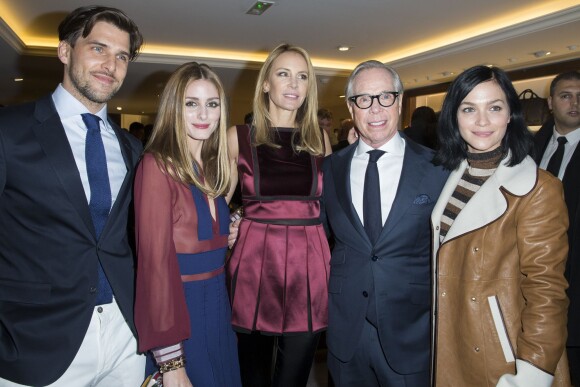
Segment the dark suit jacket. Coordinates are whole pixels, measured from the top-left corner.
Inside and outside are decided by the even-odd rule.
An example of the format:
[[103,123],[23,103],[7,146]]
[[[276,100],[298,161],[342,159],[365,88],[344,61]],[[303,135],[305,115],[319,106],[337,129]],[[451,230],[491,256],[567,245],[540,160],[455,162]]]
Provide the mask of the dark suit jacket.
[[[575,151],[565,171],[562,182],[563,182],[565,200],[568,210],[570,223],[568,231],[569,249],[569,253],[565,272],[569,285],[567,293],[570,300],[568,318],[568,335],[567,346],[580,346],[580,207],[579,203],[580,199],[580,146],[577,146]],[[554,121],[550,119],[536,134],[534,138],[536,161],[539,164],[547,147],[549,140],[553,133]]]
[[99,241],[97,241],[87,201],[71,149],[59,117],[50,96],[32,103],[0,109],[0,377],[22,384],[33,385],[45,385],[53,382],[65,372],[76,354],[86,333],[94,309],[98,276],[97,265],[101,262],[113,289],[116,300],[126,320],[133,331],[134,261],[127,234],[128,210],[131,203],[134,169],[141,152],[141,142],[113,124],[127,168],[126,176]]
[[369,289],[374,281],[378,323],[378,330],[383,351],[392,369],[401,374],[407,374],[430,370],[430,329],[431,289],[430,256],[431,238],[430,215],[448,175],[442,168],[436,167],[430,162],[434,152],[411,141],[406,141],[402,173],[394,203],[376,245],[372,246],[352,203],[350,184],[350,165],[357,143],[331,155],[323,164],[324,180],[324,191],[323,198],[327,220],[335,237],[336,244],[332,253],[329,286],[329,324],[327,334],[327,344],[331,353],[341,361],[347,361],[351,359],[359,342],[369,302]]

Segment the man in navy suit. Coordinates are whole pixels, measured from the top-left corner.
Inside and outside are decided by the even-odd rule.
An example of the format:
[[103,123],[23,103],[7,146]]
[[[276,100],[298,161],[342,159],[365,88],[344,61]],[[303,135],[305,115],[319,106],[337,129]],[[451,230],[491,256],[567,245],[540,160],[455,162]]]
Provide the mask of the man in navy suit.
[[559,165],[555,168],[554,172],[563,183],[565,200],[567,205],[570,223],[568,231],[569,251],[565,274],[569,284],[567,292],[570,302],[568,310],[568,329],[567,348],[572,384],[580,387],[580,148],[579,144],[580,140],[580,72],[572,71],[557,75],[551,83],[548,103],[553,115],[553,119],[544,124],[534,137],[536,160],[541,168],[547,169],[553,155],[557,153],[558,143],[565,139]]
[[144,356],[138,355],[133,323],[134,259],[129,243],[127,228],[134,170],[142,149],[139,141],[108,119],[106,104],[122,85],[129,62],[135,58],[142,43],[142,37],[133,21],[121,11],[114,8],[92,6],[75,9],[59,26],[58,57],[64,65],[64,78],[53,94],[28,104],[3,108],[0,112],[0,386],[40,385],[63,386],[139,386],[144,377]]
[[[398,74],[391,68],[377,61],[366,61],[357,66],[349,77],[346,92],[348,108],[358,130],[359,141],[331,155],[324,163],[324,190],[323,199],[327,221],[337,241],[332,253],[329,288],[328,363],[336,387],[353,386],[418,386],[429,386],[431,286],[430,259],[430,214],[449,173],[431,163],[432,151],[409,140],[398,132],[403,88]],[[375,199],[369,199],[367,191],[376,193]],[[376,163],[375,172],[370,172],[372,163]]]

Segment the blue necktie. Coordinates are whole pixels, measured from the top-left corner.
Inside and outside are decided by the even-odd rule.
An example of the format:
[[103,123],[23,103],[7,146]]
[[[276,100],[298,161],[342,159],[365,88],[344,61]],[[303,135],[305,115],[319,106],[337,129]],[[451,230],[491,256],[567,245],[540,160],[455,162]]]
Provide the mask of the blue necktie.
[[385,152],[381,150],[375,149],[368,152],[369,156],[369,160],[365,174],[363,197],[363,217],[365,230],[372,244],[375,244],[381,232],[382,228],[381,202],[380,191],[380,184],[377,163],[378,160]]
[[[97,239],[98,240],[107,221],[112,202],[110,186],[107,167],[106,156],[99,125],[100,121],[99,117],[90,113],[86,113],[81,115],[84,122],[87,128],[87,132],[85,148],[85,155],[86,165],[90,189],[90,200],[89,207]],[[99,280],[96,304],[98,305],[112,302],[112,290],[110,285],[100,263],[99,262],[98,269]]]

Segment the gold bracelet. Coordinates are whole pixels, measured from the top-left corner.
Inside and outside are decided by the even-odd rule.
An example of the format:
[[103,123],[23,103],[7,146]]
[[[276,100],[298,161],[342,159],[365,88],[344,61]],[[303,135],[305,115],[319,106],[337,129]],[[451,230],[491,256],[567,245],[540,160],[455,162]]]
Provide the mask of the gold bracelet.
[[184,356],[180,356],[180,357],[168,361],[161,364],[159,364],[159,371],[162,375],[163,374],[170,371],[176,370],[185,366],[186,361]]

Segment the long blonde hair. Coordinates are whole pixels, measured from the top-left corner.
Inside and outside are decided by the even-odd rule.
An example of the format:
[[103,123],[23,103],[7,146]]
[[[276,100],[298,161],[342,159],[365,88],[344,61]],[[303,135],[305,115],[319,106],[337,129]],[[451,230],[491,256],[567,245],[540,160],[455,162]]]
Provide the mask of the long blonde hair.
[[[230,165],[227,150],[227,140],[226,136],[227,122],[227,108],[224,88],[216,73],[208,65],[190,62],[182,65],[171,75],[162,93],[160,100],[159,110],[150,139],[145,148],[145,152],[153,154],[157,161],[170,176],[177,181],[186,184],[193,184],[207,194],[213,197],[226,194],[230,185]],[[185,99],[185,92],[190,83],[199,79],[207,80],[213,83],[218,91],[220,102],[220,119],[217,128],[208,139],[202,143],[201,158],[203,165],[203,173],[201,166],[192,156],[188,148],[187,126],[184,113]]]
[[263,86],[265,82],[270,75],[273,63],[281,54],[288,52],[294,52],[302,56],[307,63],[308,77],[307,95],[303,103],[297,111],[296,117],[296,121],[300,134],[300,142],[294,146],[296,151],[306,151],[311,154],[316,155],[324,155],[324,144],[321,131],[318,124],[317,115],[318,102],[316,78],[314,70],[308,53],[302,48],[287,44],[281,44],[272,51],[264,63],[259,73],[253,101],[253,123],[256,132],[255,139],[255,145],[265,145],[275,147],[280,146],[275,143],[270,129],[273,125],[271,116],[269,112],[269,94],[263,91]]

